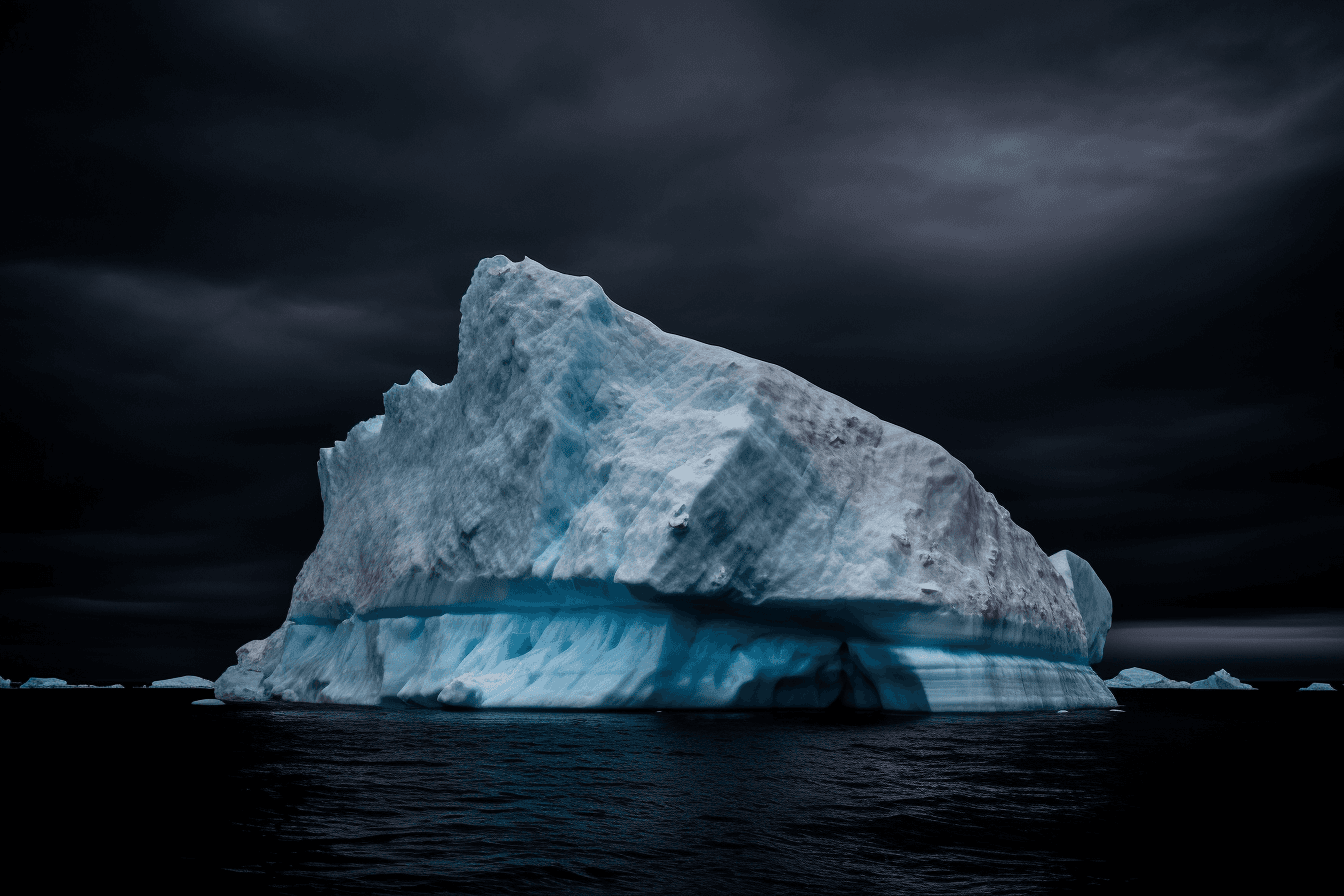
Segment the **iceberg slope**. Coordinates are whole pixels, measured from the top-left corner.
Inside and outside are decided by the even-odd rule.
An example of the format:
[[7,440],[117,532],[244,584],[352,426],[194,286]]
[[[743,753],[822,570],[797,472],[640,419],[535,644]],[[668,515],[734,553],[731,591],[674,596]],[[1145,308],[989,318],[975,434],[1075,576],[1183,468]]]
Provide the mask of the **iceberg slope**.
[[385,411],[321,454],[318,469],[324,503],[324,532],[296,582],[287,624],[264,642],[249,643],[215,686],[218,696],[369,703],[393,698],[437,705],[532,707],[738,707],[855,705],[901,709],[1008,709],[1114,705],[1113,698],[1088,666],[1109,628],[1110,597],[1082,558],[1066,559],[1067,578],[960,462],[929,440],[879,419],[776,366],[669,334],[611,302],[595,282],[500,256],[480,262],[462,302],[458,373],[450,384],[437,386],[420,372],[384,395]]

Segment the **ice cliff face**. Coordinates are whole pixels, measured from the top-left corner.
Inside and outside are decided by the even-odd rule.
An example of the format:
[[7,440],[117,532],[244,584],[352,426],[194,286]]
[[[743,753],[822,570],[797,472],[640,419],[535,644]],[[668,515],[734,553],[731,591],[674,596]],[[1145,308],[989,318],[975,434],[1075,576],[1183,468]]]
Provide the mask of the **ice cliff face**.
[[1106,636],[1111,626],[1112,600],[1109,592],[1086,560],[1065,549],[1049,557],[1051,564],[1064,580],[1080,612],[1087,642],[1088,663],[1099,663],[1103,657]]
[[855,705],[904,709],[985,709],[1113,705],[1113,698],[1085,663],[1100,656],[1110,613],[1110,596],[1081,557],[1048,558],[962,464],[933,442],[879,419],[776,366],[669,334],[611,302],[595,282],[500,256],[480,262],[462,304],[458,374],[450,384],[437,386],[419,372],[384,395],[385,410],[320,455],[325,531],[296,582],[287,625],[264,642],[251,642],[215,687],[220,697],[373,702],[391,697],[431,704],[522,707]]

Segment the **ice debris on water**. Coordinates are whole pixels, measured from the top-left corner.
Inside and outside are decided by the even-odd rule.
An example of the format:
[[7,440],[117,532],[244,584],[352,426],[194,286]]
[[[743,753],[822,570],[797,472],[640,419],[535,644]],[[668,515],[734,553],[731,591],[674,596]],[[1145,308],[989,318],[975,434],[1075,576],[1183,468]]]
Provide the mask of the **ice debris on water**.
[[1318,682],[1299,689],[1299,691],[1333,691],[1335,690],[1330,684]]
[[1104,682],[1109,688],[1189,688],[1193,686],[1188,682],[1171,680],[1155,672],[1137,667],[1131,667],[1123,670],[1114,677]]
[[611,301],[596,282],[498,256],[479,263],[461,305],[457,375],[439,386],[419,371],[384,394],[384,414],[354,426],[345,440],[321,451],[318,472],[324,505],[324,532],[296,582],[287,620],[271,637],[246,644],[215,684],[216,698],[374,704],[394,699],[427,706],[510,708],[849,707],[899,710],[1008,710],[1114,706],[1114,698],[1088,664],[1100,659],[1110,621],[1111,598],[1090,565],[1066,551],[1049,558],[965,466],[932,441],[882,420],[776,366],[667,333]]
[[170,679],[155,681],[149,686],[153,688],[214,688],[214,682],[197,676],[186,675]]
[[1193,683],[1189,687],[1196,689],[1257,690],[1253,686],[1244,683],[1232,676],[1224,669],[1220,669],[1205,679]]
[[220,705],[226,705],[224,701],[213,698],[206,698],[192,701],[192,705],[207,705],[211,706]]

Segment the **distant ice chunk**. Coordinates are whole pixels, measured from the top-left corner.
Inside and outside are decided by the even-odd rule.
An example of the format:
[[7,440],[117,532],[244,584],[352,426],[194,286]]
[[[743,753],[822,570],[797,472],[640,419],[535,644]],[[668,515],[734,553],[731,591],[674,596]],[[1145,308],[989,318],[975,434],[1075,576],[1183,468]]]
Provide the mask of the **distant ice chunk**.
[[1155,672],[1137,667],[1133,667],[1123,670],[1113,678],[1104,682],[1110,688],[1190,688],[1193,686],[1188,682],[1171,680]]
[[192,701],[192,705],[227,705],[220,699],[210,698],[203,699]]
[[1333,691],[1335,690],[1330,684],[1317,682],[1310,685],[1310,686],[1298,689],[1301,691]]
[[1256,690],[1256,688],[1244,683],[1232,676],[1223,668],[1208,677],[1189,686],[1194,689],[1219,689],[1242,690]]
[[24,688],[66,688],[71,686],[65,680],[54,678],[31,677],[19,687]]
[[0,689],[7,689],[11,687],[11,683],[8,679],[0,678]]
[[155,681],[149,686],[153,688],[214,688],[215,682],[197,676],[187,675],[170,679]]

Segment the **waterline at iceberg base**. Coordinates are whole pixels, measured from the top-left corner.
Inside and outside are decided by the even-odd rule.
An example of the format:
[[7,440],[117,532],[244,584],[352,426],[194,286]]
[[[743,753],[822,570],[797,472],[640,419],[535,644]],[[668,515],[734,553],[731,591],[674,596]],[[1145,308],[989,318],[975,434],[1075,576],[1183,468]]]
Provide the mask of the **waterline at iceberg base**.
[[247,644],[215,685],[219,698],[372,704],[394,700],[429,706],[534,709],[846,707],[911,711],[987,711],[1115,706],[1114,698],[1088,664],[1100,660],[1111,615],[1111,597],[1086,561],[1066,551],[1049,557],[962,465],[932,441],[885,422],[773,365],[668,334],[611,302],[593,281],[498,257],[481,262],[462,302],[458,376],[438,386],[419,373],[384,396],[385,414],[356,426],[345,440],[321,452],[324,533],[296,582],[288,620],[272,637]]
[[227,698],[261,698],[272,695],[291,701],[371,704],[395,699],[426,706],[553,709],[596,708],[821,708],[833,706],[910,711],[978,711],[1115,705],[1114,700],[1087,664],[984,649],[991,640],[974,620],[914,610],[893,621],[906,630],[893,639],[843,633],[823,621],[774,618],[768,607],[761,620],[665,608],[629,606],[508,608],[474,606],[438,612],[287,624],[275,661],[246,672],[236,666],[221,679],[216,692]]

